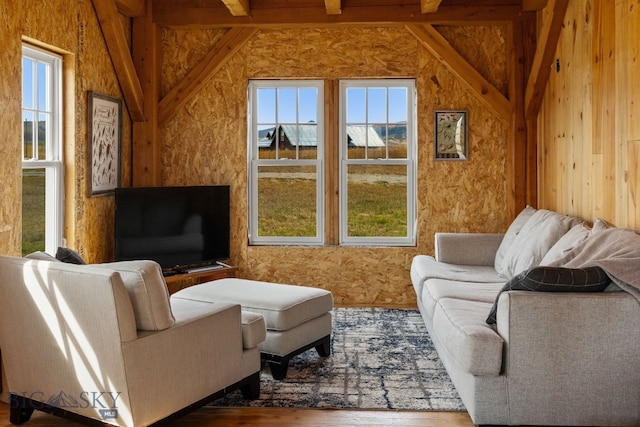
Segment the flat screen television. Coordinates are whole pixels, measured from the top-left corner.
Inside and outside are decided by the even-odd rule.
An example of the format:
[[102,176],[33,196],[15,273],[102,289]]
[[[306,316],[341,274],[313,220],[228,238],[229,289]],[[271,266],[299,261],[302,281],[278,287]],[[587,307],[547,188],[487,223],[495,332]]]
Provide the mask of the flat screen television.
[[117,261],[147,259],[157,261],[167,274],[173,271],[182,271],[190,268],[212,264],[217,261],[229,259],[230,253],[230,190],[228,185],[209,186],[138,187],[126,188],[116,188],[115,193],[115,257]]

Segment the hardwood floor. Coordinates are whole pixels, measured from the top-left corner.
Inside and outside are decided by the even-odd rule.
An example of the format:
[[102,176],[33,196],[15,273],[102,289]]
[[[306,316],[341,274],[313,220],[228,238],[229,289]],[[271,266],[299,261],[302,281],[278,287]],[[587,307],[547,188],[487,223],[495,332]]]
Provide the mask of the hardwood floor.
[[[416,427],[470,427],[475,426],[466,412],[389,411],[312,409],[262,408],[220,408],[204,407],[175,421],[171,426],[180,427],[224,427],[237,426],[294,427],[329,427],[333,426],[346,427],[375,427],[379,426]],[[67,427],[80,426],[82,425],[40,412],[35,411],[30,421],[24,425],[28,427]],[[13,425],[9,423],[9,412],[8,405],[0,402],[0,427],[8,427]]]

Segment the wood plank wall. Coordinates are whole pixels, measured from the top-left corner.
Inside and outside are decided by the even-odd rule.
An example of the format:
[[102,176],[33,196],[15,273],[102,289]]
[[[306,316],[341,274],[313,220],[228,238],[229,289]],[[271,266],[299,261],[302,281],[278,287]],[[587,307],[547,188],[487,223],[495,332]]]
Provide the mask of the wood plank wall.
[[[248,42],[193,98],[161,127],[162,184],[167,185],[230,183],[232,188],[232,263],[240,267],[239,276],[253,279],[322,287],[332,290],[337,305],[415,306],[415,296],[410,282],[409,267],[414,254],[433,254],[433,236],[436,231],[496,232],[505,230],[510,220],[508,211],[505,157],[509,126],[486,107],[402,26],[364,28],[261,29]],[[376,77],[416,77],[418,93],[418,246],[413,248],[337,247],[252,247],[247,245],[247,169],[246,96],[247,80],[253,78],[324,78],[330,88],[340,78],[371,78]],[[467,61],[506,96],[508,89],[506,58],[507,26],[470,26],[466,27],[437,27],[439,31]],[[161,93],[166,94],[206,53],[227,30],[179,30],[164,28],[162,32],[163,55]],[[433,157],[433,109],[461,109],[469,109],[470,157],[469,162],[434,162]]]
[[552,71],[538,123],[539,206],[579,216],[587,220],[599,217],[619,226],[640,227],[640,112],[640,2],[636,0],[578,0],[570,2],[564,21],[564,26],[556,53],[558,68]]

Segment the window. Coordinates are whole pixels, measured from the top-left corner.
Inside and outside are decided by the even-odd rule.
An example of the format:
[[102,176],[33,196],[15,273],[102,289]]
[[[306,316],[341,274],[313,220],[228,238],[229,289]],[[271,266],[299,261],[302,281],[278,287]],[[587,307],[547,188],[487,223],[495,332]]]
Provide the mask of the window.
[[53,255],[62,242],[62,206],[61,120],[61,57],[29,46],[23,46],[22,57],[22,109],[23,121],[22,144],[22,253],[26,254],[43,249]]
[[[416,220],[415,191],[416,132],[415,127],[415,85],[413,80],[388,80],[340,81],[340,95],[336,105],[325,104],[323,81],[287,81],[257,80],[249,82],[249,244],[325,244],[325,226],[329,242],[344,245],[414,245]],[[335,136],[325,141],[324,121],[324,107],[331,109],[326,117],[335,117],[339,123],[332,123],[332,128],[339,129]],[[325,205],[340,218],[335,225],[325,217]],[[324,162],[325,151],[330,156],[326,166]]]
[[251,244],[321,244],[323,240],[323,141],[323,81],[251,81],[249,90],[250,104],[250,168],[249,239]]
[[415,159],[416,155],[415,132],[415,89],[413,80],[371,80],[367,81],[340,81],[340,166],[340,244],[415,245]]

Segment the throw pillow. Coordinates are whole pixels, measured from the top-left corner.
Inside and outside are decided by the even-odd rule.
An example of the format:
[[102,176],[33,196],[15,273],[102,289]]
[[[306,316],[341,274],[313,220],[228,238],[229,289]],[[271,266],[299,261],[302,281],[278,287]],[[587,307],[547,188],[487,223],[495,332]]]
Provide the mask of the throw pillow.
[[71,249],[62,247],[58,247],[55,258],[63,262],[81,265],[87,264],[86,263],[83,258],[75,251]]
[[495,269],[499,272],[502,267],[504,257],[510,248],[521,229],[536,211],[533,207],[527,205],[524,210],[521,211],[511,224],[505,234],[499,246],[495,256],[494,265]]
[[572,228],[554,244],[544,256],[540,262],[540,265],[549,265],[558,259],[564,256],[581,243],[590,235],[590,229],[583,224],[579,224]]
[[495,325],[498,300],[502,292],[513,290],[538,291],[541,292],[601,292],[611,283],[610,279],[602,268],[596,266],[576,269],[560,267],[554,267],[538,266],[523,272],[515,277],[505,284],[498,294],[487,319],[486,323]]
[[576,218],[561,214],[550,210],[540,209],[535,212],[522,228],[514,240],[513,244],[505,255],[502,266],[498,273],[502,277],[510,279],[521,272],[538,265],[544,256],[556,242],[574,226],[582,222]]

